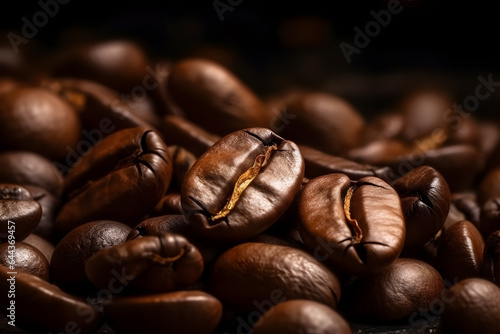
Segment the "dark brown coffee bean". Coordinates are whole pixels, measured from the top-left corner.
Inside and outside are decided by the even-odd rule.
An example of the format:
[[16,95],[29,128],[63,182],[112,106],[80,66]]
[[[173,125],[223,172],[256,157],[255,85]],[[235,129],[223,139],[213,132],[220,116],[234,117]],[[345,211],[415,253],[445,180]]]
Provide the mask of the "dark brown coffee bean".
[[4,265],[14,272],[19,269],[46,281],[49,281],[49,263],[43,254],[37,249],[31,245],[24,242],[17,242],[12,244],[5,242],[0,245],[0,264]]
[[327,305],[335,309],[341,297],[340,283],[336,276],[322,264],[309,254],[299,249],[277,245],[261,243],[243,243],[227,250],[218,258],[211,271],[209,290],[227,306],[242,311],[252,311],[261,304],[272,305],[288,300],[297,299],[304,299],[316,301]]
[[202,291],[193,290],[191,291],[178,291],[169,293],[138,296],[116,297],[112,299],[110,303],[104,305],[104,313],[112,328],[121,333],[139,334],[162,333],[177,333],[181,334],[213,333],[222,318],[222,304],[213,296]]
[[302,145],[299,145],[300,150],[305,162],[305,176],[311,179],[323,175],[334,173],[340,173],[345,174],[352,180],[357,180],[366,176],[375,176],[380,178],[389,183],[393,177],[392,170],[388,167],[378,167],[364,164],[360,164],[356,162],[336,156],[330,155],[310,147]]
[[45,239],[37,235],[32,233],[27,237],[23,240],[23,242],[29,244],[34,247],[42,253],[47,260],[49,264],[50,264],[53,253],[55,249],[55,246],[51,243]]
[[443,225],[443,229],[446,230],[450,228],[454,224],[467,219],[464,213],[457,208],[452,202],[450,205],[450,209],[444,224]]
[[27,185],[36,186],[44,189],[51,193],[56,199],[60,199],[63,192],[63,178],[61,174],[47,158],[33,152],[23,151],[9,151],[0,153],[0,183],[7,183],[18,184],[23,186]]
[[491,234],[486,240],[483,255],[483,262],[481,272],[481,276],[486,279],[494,283],[500,287],[500,229]]
[[35,201],[39,203],[42,209],[42,215],[39,223],[33,232],[34,233],[55,244],[59,241],[60,237],[54,227],[54,223],[56,215],[60,208],[60,201],[45,189],[35,186],[24,185],[24,187],[29,191]]
[[429,166],[422,166],[414,169],[391,184],[398,194],[400,198],[405,221],[406,229],[405,247],[411,248],[421,246],[428,242],[442,227],[447,217],[449,211],[451,200],[451,196],[448,183],[438,171]]
[[200,278],[203,271],[203,260],[199,250],[185,238],[180,235],[169,233],[162,233],[155,236],[147,236],[130,240],[126,242],[100,251],[86,260],[85,265],[85,271],[89,280],[99,288],[107,289],[111,282],[116,280],[116,273],[124,273],[132,280],[127,285],[127,290],[142,293],[163,293],[183,289],[194,283]]
[[181,193],[181,197],[183,213],[195,231],[206,238],[224,241],[236,241],[252,237],[259,234],[276,222],[291,204],[301,185],[304,172],[304,163],[298,147],[293,142],[285,140],[266,128],[251,128],[232,133],[221,139],[202,155],[191,168],[186,176]]
[[182,211],[181,194],[179,193],[167,193],[158,203],[155,207],[151,213],[151,216],[176,215],[182,215]]
[[486,238],[495,231],[500,230],[500,197],[496,197],[490,199],[482,206],[480,214],[480,220],[479,229],[484,238]]
[[180,191],[186,175],[189,170],[197,159],[197,157],[193,154],[181,146],[172,145],[168,147],[168,151],[171,157],[173,166],[173,171],[172,182],[169,189],[176,189]]
[[394,139],[380,139],[382,140],[373,141],[363,146],[352,149],[348,154],[347,158],[359,163],[377,166],[387,166],[400,157],[406,155],[411,150],[405,143],[400,140]]
[[465,215],[464,219],[469,221],[473,223],[477,228],[479,225],[481,208],[477,202],[476,195],[475,193],[467,192],[460,193],[456,193],[452,194],[451,201],[455,204],[456,208],[460,211]]
[[220,136],[208,132],[203,128],[188,120],[183,117],[175,115],[168,115],[163,118],[163,124],[161,131],[166,143],[170,145],[181,145],[198,157],[200,156],[216,142],[220,139]]
[[192,58],[181,60],[173,65],[168,80],[168,92],[175,103],[185,114],[186,118],[204,127],[208,131],[223,136],[235,131],[252,127],[269,127],[268,112],[262,101],[242,82],[223,66],[208,60]]
[[466,278],[479,277],[483,258],[484,241],[480,233],[474,225],[470,222],[465,220],[457,223],[453,225],[446,230],[444,230],[438,251],[438,267],[444,278],[450,281],[459,281]]
[[443,333],[481,333],[496,334],[500,333],[500,288],[488,281],[478,278],[469,278],[457,283],[447,293],[447,297],[450,301],[445,304],[444,311],[442,315],[441,322]]
[[341,156],[345,156],[347,152],[358,145],[365,123],[363,118],[359,112],[348,102],[341,97],[325,93],[311,93],[296,94],[282,109],[282,118],[286,119],[287,123],[283,127],[282,135],[299,144],[306,145],[329,154]]
[[351,274],[370,273],[379,271],[391,264],[399,255],[403,248],[405,236],[405,225],[400,200],[395,190],[387,183],[377,177],[365,177],[353,183],[346,175],[337,173],[325,175],[311,180],[302,190],[299,202],[300,225],[299,230],[306,246],[314,255],[328,261],[330,265],[344,272]]
[[349,311],[355,318],[377,320],[387,322],[400,320],[410,316],[413,312],[421,312],[432,307],[432,302],[439,300],[445,288],[444,282],[438,271],[428,264],[419,260],[406,258],[398,258],[395,262],[381,272],[370,276],[358,278],[351,287],[354,292],[352,307]]
[[106,137],[101,143],[93,148],[91,153],[82,157],[79,163],[67,176],[65,185],[68,199],[56,218],[55,226],[58,231],[65,233],[82,224],[90,221],[102,219],[114,220],[126,223],[132,226],[158,203],[170,184],[172,172],[172,164],[167,151],[167,147],[158,134],[146,128],[139,127],[122,130]]
[[361,146],[363,146],[373,141],[392,139],[395,139],[399,137],[403,128],[404,122],[404,118],[402,114],[398,112],[384,112],[376,116],[366,125],[362,135]]
[[42,209],[39,203],[32,198],[28,190],[20,186],[12,184],[0,184],[0,241],[12,240],[16,242],[21,241],[26,238],[29,234],[33,232],[39,222],[42,215]]
[[76,228],[64,236],[64,238],[57,244],[52,257],[51,266],[51,276],[55,284],[67,290],[73,290],[81,288],[85,284],[89,285],[85,270],[85,262],[88,258],[102,250],[120,244],[124,242],[131,229],[126,225],[118,222],[102,220],[86,223]]
[[81,125],[78,116],[73,108],[63,100],[54,94],[42,88],[28,87],[22,87],[0,97],[0,150],[23,150],[35,152],[50,159],[64,159],[67,153],[67,147],[75,148],[80,137]]
[[290,300],[276,305],[263,314],[259,321],[254,325],[252,334],[273,334],[277,333],[302,334],[350,334],[352,331],[349,324],[341,315],[331,308],[323,304],[308,300]]
[[[481,137],[480,136],[480,131],[479,125],[476,119],[472,116],[468,117],[461,117],[460,123],[453,125],[449,127],[448,137],[444,143],[444,145],[449,145],[466,144],[471,145],[475,147],[480,148]],[[456,116],[460,117],[457,113]]]
[[77,298],[64,292],[56,286],[37,277],[19,270],[16,275],[10,274],[10,270],[6,267],[0,265],[0,294],[7,297],[12,288],[13,280],[15,280],[15,298],[2,297],[2,314],[8,315],[12,313],[6,308],[11,307],[13,299],[15,309],[14,313],[16,326],[25,330],[31,333],[61,332],[65,332],[93,333],[102,323],[102,319],[101,314],[95,311],[93,307],[82,299]]
[[493,198],[500,197],[500,167],[494,169],[490,171],[481,179],[478,190],[478,202],[481,207],[489,200]]

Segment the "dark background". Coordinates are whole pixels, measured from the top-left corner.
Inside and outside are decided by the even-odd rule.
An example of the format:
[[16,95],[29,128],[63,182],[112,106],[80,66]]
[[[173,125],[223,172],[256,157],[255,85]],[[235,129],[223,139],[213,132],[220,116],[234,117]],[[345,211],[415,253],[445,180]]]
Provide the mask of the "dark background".
[[[458,104],[466,96],[472,94],[478,83],[476,76],[493,74],[493,78],[500,82],[500,1],[460,1],[400,0],[404,10],[399,14],[392,16],[390,24],[382,29],[359,54],[352,54],[352,62],[348,63],[342,54],[339,44],[344,41],[354,46],[355,26],[363,30],[366,24],[374,19],[369,11],[387,9],[387,1],[266,1],[244,0],[231,11],[225,12],[222,23],[214,8],[213,1],[92,1],[73,0],[59,7],[58,13],[33,38],[45,52],[57,51],[66,45],[90,38],[128,37],[138,41],[153,59],[159,58],[173,60],[188,56],[199,55],[214,59],[224,64],[262,96],[267,96],[296,87],[326,90],[344,96],[366,113],[387,108],[418,83],[440,82],[456,92]],[[0,28],[4,43],[7,32],[19,31],[24,23],[20,19],[25,16],[31,21],[34,14],[42,9],[37,1],[4,1],[0,2]],[[493,115],[498,109],[498,88],[495,98],[482,103],[477,115]]]

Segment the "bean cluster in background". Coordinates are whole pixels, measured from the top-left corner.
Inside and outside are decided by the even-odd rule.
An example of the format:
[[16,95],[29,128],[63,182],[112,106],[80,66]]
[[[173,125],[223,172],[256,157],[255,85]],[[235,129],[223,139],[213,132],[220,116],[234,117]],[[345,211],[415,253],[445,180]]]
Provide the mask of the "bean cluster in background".
[[[469,106],[500,92],[499,79],[491,74],[478,77],[477,86],[464,101],[457,101],[453,89],[431,82],[412,90],[370,119],[345,97],[327,90],[296,88],[258,94],[228,68],[207,57],[182,57],[178,59],[153,59],[143,47],[132,40],[116,39],[59,48],[27,75],[20,64],[0,62],[0,282],[2,330],[17,333],[362,333],[384,329],[403,329],[409,333],[500,333],[500,119],[475,117]],[[7,297],[12,289],[11,271],[15,271],[15,298]],[[14,321],[8,307],[15,304]]]

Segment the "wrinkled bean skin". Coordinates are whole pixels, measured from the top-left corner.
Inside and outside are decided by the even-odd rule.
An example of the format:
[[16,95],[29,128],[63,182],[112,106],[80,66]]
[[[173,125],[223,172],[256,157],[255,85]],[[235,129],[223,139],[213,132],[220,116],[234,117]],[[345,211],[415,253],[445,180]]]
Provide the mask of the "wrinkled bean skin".
[[500,287],[500,230],[497,230],[490,235],[486,240],[483,255],[483,262],[482,266],[481,273],[482,278],[486,279],[494,283]]
[[182,289],[194,283],[200,278],[203,271],[203,259],[197,248],[186,239],[180,235],[168,233],[162,233],[156,236],[145,236],[141,238],[137,238],[101,251],[88,258],[85,264],[85,271],[90,281],[100,288],[106,289],[112,280],[116,280],[114,272],[123,272],[132,279],[127,286],[128,291],[132,290],[141,293],[163,293]]
[[24,242],[16,242],[15,246],[14,263],[11,262],[11,258],[9,258],[9,243],[4,243],[0,244],[0,264],[9,267],[9,265],[13,265],[15,269],[14,271],[18,269],[22,270],[32,275],[36,276],[45,281],[49,281],[49,263],[43,254],[37,249],[31,245]]
[[[16,308],[16,326],[33,333],[58,332],[66,332],[69,323],[74,330],[79,329],[82,334],[94,332],[102,322],[101,314],[95,311],[91,305],[87,303],[82,299],[77,298],[64,292],[58,287],[37,277],[19,270],[16,276],[16,290],[15,294]],[[9,281],[6,280],[11,277],[8,267],[0,266],[0,291],[3,296],[7,296],[9,288]],[[9,298],[2,298],[2,314],[8,306]]]
[[[303,188],[299,202],[299,211],[300,219],[299,230],[302,238],[309,251],[315,255],[327,259],[329,264],[336,269],[349,274],[364,274],[380,271],[392,263],[401,253],[405,237],[405,225],[399,197],[393,188],[381,179],[374,177],[364,177],[353,184],[347,176],[338,172],[313,179]],[[351,197],[347,195],[352,190]]]
[[455,333],[459,334],[464,333],[481,333],[496,334],[500,333],[500,288],[488,281],[478,278],[469,278],[455,284],[447,293],[450,302],[446,303],[442,316],[441,323],[443,333]]
[[500,230],[500,197],[492,198],[485,203],[481,209],[479,229],[484,238],[486,238],[492,233],[497,230]]
[[337,277],[322,264],[309,254],[301,250],[284,246],[262,243],[249,243],[238,245],[229,249],[218,258],[212,269],[210,276],[209,290],[226,305],[237,310],[250,311],[256,307],[254,302],[269,301],[275,304],[285,300],[304,299],[320,302],[335,309],[341,297],[340,283]]
[[251,334],[273,334],[278,333],[301,334],[348,334],[352,333],[350,326],[341,315],[331,308],[323,304],[308,300],[289,300],[276,305],[262,315],[262,320],[256,323]]
[[119,333],[128,334],[173,333],[185,334],[211,333],[215,330],[222,316],[222,304],[214,296],[202,291],[192,290],[194,291],[179,291],[161,294],[137,296],[117,297],[113,298],[109,304],[104,305],[104,313],[113,328]]
[[451,202],[451,196],[448,183],[438,171],[429,166],[422,166],[416,168],[403,176],[391,184],[398,194],[401,200],[401,204],[405,220],[406,232],[405,247],[411,248],[421,246],[430,240],[442,227],[447,217]]
[[120,222],[102,220],[86,223],[76,228],[64,236],[64,237],[56,246],[52,257],[51,266],[51,275],[55,284],[64,289],[71,290],[81,288],[86,284],[90,285],[85,272],[85,262],[88,258],[102,250],[125,242],[127,236],[130,232],[131,228]]
[[468,278],[475,277],[479,277],[483,259],[484,241],[480,233],[477,229],[471,222],[465,220],[456,223],[446,230],[444,230],[438,251],[438,267],[443,277],[450,281],[462,280]]
[[77,226],[90,221],[102,219],[116,220],[132,226],[158,203],[170,184],[172,173],[172,163],[167,152],[167,147],[158,134],[146,128],[139,127],[122,130],[108,136],[98,145],[93,148],[91,153],[82,157],[79,164],[66,176],[65,189],[68,199],[56,218],[55,225],[56,229],[62,233],[67,233]]
[[438,271],[428,264],[419,260],[407,258],[398,258],[394,263],[382,271],[372,276],[362,277],[355,281],[352,289],[354,293],[351,312],[354,317],[361,319],[374,319],[387,322],[403,319],[420,310],[427,310],[430,306],[432,302],[439,299],[445,287],[443,280]]
[[224,67],[212,61],[201,59],[192,58],[181,60],[173,65],[167,82],[169,94],[177,106],[184,112],[187,119],[204,127],[208,131],[223,136],[241,129],[253,127],[268,127],[268,112],[262,101],[242,82]]
[[267,128],[250,128],[229,134],[217,142],[198,159],[187,173],[181,192],[181,198],[183,214],[190,223],[193,230],[210,240],[235,241],[252,237],[262,232],[276,222],[291,204],[301,185],[304,173],[304,163],[298,147],[292,142],[282,139]]
[[34,200],[28,190],[20,186],[12,184],[0,184],[0,241],[6,241],[10,231],[14,233],[15,241],[21,241],[34,231],[39,222],[42,215],[42,209],[39,203]]

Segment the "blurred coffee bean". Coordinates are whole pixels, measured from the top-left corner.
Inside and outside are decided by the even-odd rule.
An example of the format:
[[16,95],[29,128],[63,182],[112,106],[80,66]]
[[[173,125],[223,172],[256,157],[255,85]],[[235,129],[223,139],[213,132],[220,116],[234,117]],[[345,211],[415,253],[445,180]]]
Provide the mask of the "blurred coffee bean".
[[463,192],[461,193],[454,193],[451,198],[452,202],[456,207],[459,210],[465,215],[465,219],[473,223],[477,227],[479,226],[480,214],[481,210],[477,202],[476,198],[476,194],[472,192]]
[[459,124],[452,124],[449,131],[448,138],[445,140],[444,145],[466,144],[471,145],[475,147],[480,148],[481,141],[480,130],[479,125],[477,121],[472,115],[467,118],[461,117]]
[[369,143],[364,146],[352,149],[348,154],[347,158],[359,163],[378,166],[387,166],[400,157],[409,153],[410,149],[406,144],[399,140],[393,139],[380,139]]
[[[482,158],[482,163],[483,169],[488,170],[495,167],[500,167],[500,158],[498,153],[500,149],[500,126],[495,122],[490,122],[482,120],[479,123],[480,144],[479,145]],[[493,156],[493,153],[498,146],[497,154]]]
[[42,209],[42,215],[39,223],[36,227],[33,233],[45,239],[50,242],[55,243],[59,242],[59,236],[54,227],[54,223],[55,217],[60,208],[60,200],[56,199],[53,195],[46,190],[37,186],[25,185],[24,187],[29,191],[35,201],[39,203]]
[[56,199],[60,199],[63,191],[63,178],[61,174],[53,164],[47,158],[35,153],[27,151],[9,151],[0,153],[0,182],[18,184],[24,186],[36,186],[44,189],[51,193]]
[[352,333],[349,323],[345,320],[343,316],[331,308],[323,304],[308,300],[289,300],[276,305],[271,308],[264,313],[258,322],[254,325],[252,334],[272,334],[276,333],[303,334],[310,334],[315,333],[320,334],[348,334]]
[[335,308],[340,301],[341,295],[340,283],[336,276],[321,263],[309,254],[299,249],[283,246],[261,243],[243,243],[227,250],[218,258],[211,271],[209,289],[225,305],[241,311],[251,311],[263,304],[270,306],[292,299],[304,299],[316,301]]
[[441,174],[436,170],[429,166],[422,166],[414,169],[391,184],[398,194],[401,200],[401,204],[405,221],[406,229],[405,247],[409,248],[422,246],[430,240],[442,227],[447,217],[449,211],[451,200],[451,196],[448,184]]
[[123,243],[131,229],[126,225],[118,222],[102,220],[87,223],[80,226],[65,235],[63,239],[56,245],[50,266],[52,280],[60,287],[66,290],[78,290],[83,291],[90,285],[85,272],[85,262],[88,258],[102,250]]
[[16,272],[17,270],[21,270],[32,275],[36,276],[45,281],[49,281],[49,263],[45,256],[36,247],[24,242],[20,241],[13,244],[6,242],[0,244],[0,264],[9,268],[11,272]]
[[360,144],[363,146],[370,143],[374,141],[385,140],[390,140],[394,139],[399,138],[404,124],[404,119],[402,114],[398,112],[390,111],[388,112],[384,112],[377,115],[371,120],[367,124],[363,132],[362,137]]
[[466,215],[456,207],[453,201],[450,205],[450,209],[448,213],[447,217],[443,225],[443,229],[445,230],[450,228],[454,224],[467,219]]
[[484,241],[480,233],[474,225],[470,222],[465,220],[454,224],[446,230],[444,229],[438,251],[438,268],[443,277],[449,281],[454,282],[473,277],[479,277],[483,259]]
[[174,188],[180,191],[186,175],[189,170],[197,159],[197,157],[186,149],[181,146],[173,145],[168,146],[168,151],[171,157],[173,165],[172,185],[170,185],[170,189]]
[[20,186],[11,184],[0,184],[0,242],[11,240],[17,242],[21,241],[34,231],[39,222],[42,215],[42,208],[39,203],[34,200],[28,190]]
[[0,96],[5,94],[10,93],[16,89],[21,83],[16,80],[12,78],[6,77],[0,77]]
[[313,179],[307,183],[300,195],[299,204],[300,223],[299,228],[300,234],[309,251],[318,259],[327,260],[332,267],[348,274],[366,274],[380,271],[391,264],[400,254],[403,248],[405,237],[405,223],[399,197],[395,190],[387,183],[377,177],[365,177],[357,181],[351,181],[345,174],[329,174]]
[[191,291],[179,291],[161,294],[120,297],[113,298],[109,303],[104,305],[104,314],[111,327],[120,333],[127,334],[174,333],[184,334],[213,333],[220,321],[223,309],[221,303],[213,296],[203,291],[193,290]]
[[32,233],[27,237],[23,240],[24,243],[29,244],[37,249],[44,255],[48,262],[50,264],[53,253],[55,249],[55,246],[51,243],[45,239],[37,235]]
[[184,113],[187,119],[203,127],[208,131],[223,136],[238,130],[254,127],[269,127],[269,113],[261,100],[242,82],[224,67],[214,62],[197,58],[187,58],[179,61],[172,66],[170,75],[168,79],[168,94]]
[[75,148],[80,137],[81,123],[75,110],[67,103],[56,95],[42,88],[30,87],[20,87],[11,92],[0,96],[0,150],[21,150],[32,151],[50,159],[61,160],[65,158],[68,150]]
[[89,280],[99,288],[106,289],[112,281],[116,281],[116,272],[121,273],[130,278],[126,285],[126,291],[132,291],[143,294],[160,293],[183,289],[196,282],[201,277],[203,270],[203,259],[198,249],[181,235],[170,233],[160,233],[160,234],[136,238],[100,251],[86,260],[85,265],[85,271]]
[[167,146],[157,133],[147,128],[138,127],[122,130],[108,136],[87,155],[83,156],[78,164],[67,176],[65,180],[65,189],[67,200],[56,218],[55,226],[58,231],[65,233],[82,224],[90,221],[102,219],[117,220],[133,226],[157,204],[165,193],[171,181],[172,169],[172,163],[167,151]]
[[325,93],[303,93],[295,96],[282,107],[279,121],[272,122],[270,128],[273,129],[281,135],[301,145],[306,145],[326,153],[339,156],[345,156],[350,150],[358,145],[365,123],[361,114],[347,101],[340,97]]
[[182,209],[193,230],[206,238],[223,241],[235,241],[245,239],[259,234],[275,223],[291,204],[300,187],[304,173],[304,161],[296,144],[280,137],[268,129],[262,128],[252,128],[232,133],[224,137],[216,143],[197,160],[186,175],[181,192]]
[[[81,299],[63,292],[60,288],[33,275],[20,271],[15,276],[15,321],[16,327],[20,328],[32,333],[65,332],[69,329],[76,330],[83,334],[88,333],[94,333],[102,323],[102,315],[94,309],[93,306]],[[9,291],[12,277],[7,267],[0,266],[0,291],[3,296],[7,296]],[[2,314],[6,314],[9,303],[10,298],[2,298]]]
[[485,242],[483,257],[483,263],[481,271],[481,276],[486,279],[494,283],[500,287],[500,230],[497,230],[488,236]]
[[490,199],[482,206],[480,216],[480,220],[479,229],[483,237],[486,238],[495,231],[500,230],[500,197],[496,197]]
[[447,300],[441,320],[441,325],[443,333],[483,333],[496,334],[500,333],[500,328],[498,325],[500,322],[500,288],[486,280],[478,278],[469,278],[458,283],[452,287],[447,293]]
[[493,198],[500,197],[500,167],[490,170],[482,179],[481,179],[477,189],[478,193],[478,202],[481,207],[483,207],[485,203],[489,200]]

